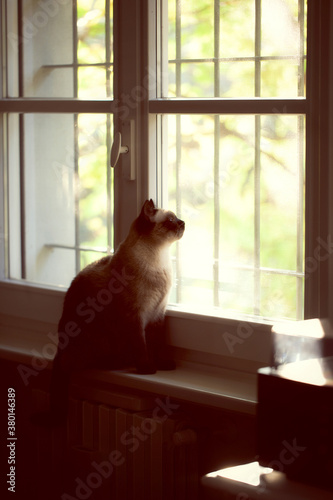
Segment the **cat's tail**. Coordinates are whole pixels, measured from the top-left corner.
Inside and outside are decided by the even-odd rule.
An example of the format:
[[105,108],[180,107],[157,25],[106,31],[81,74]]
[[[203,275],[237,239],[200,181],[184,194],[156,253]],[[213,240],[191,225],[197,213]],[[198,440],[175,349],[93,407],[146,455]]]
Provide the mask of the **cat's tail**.
[[61,363],[61,359],[58,354],[57,354],[54,360],[51,374],[50,393],[50,410],[45,412],[40,412],[33,414],[30,420],[35,425],[43,427],[52,427],[64,425],[67,421],[68,407],[68,392],[70,381],[70,374],[62,369]]

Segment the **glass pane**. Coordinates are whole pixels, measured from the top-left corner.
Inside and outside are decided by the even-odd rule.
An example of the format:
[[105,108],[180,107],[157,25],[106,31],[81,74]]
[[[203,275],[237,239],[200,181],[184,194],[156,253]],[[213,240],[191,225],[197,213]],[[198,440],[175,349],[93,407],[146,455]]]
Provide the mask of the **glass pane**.
[[94,99],[103,99],[107,98],[110,94],[111,90],[110,89],[111,82],[106,84],[105,79],[105,69],[98,67],[91,66],[87,67],[82,67],[78,69],[78,98],[83,99],[91,99],[92,95]]
[[262,273],[261,280],[261,308],[263,316],[270,318],[290,318],[294,319],[297,311],[297,295],[298,281],[303,279],[281,274],[274,274]]
[[[197,65],[189,64],[182,64],[180,67],[180,78],[183,83],[182,86],[183,91],[187,97],[192,98],[206,97],[208,95],[213,95],[214,91],[214,65],[210,62],[203,62]],[[175,65],[171,64],[169,72],[169,90],[174,97],[177,93],[177,78]],[[197,85],[200,80],[201,85]]]
[[78,48],[77,57],[79,63],[103,63],[105,59],[106,36],[105,31],[105,0],[80,0],[78,3],[77,23],[78,41]]
[[303,305],[304,146],[304,116],[284,115],[236,115],[220,116],[198,115],[168,115],[165,119],[168,131],[168,174],[164,194],[166,205],[186,221],[186,230],[183,238],[173,250],[175,283],[171,298],[173,302],[193,309],[233,316],[243,314],[263,317],[301,319],[303,312]]
[[[113,218],[111,195],[113,188],[113,179],[108,160],[109,143],[112,132],[110,116],[101,114],[96,115],[46,114],[30,114],[20,116],[10,115],[9,120],[12,133],[9,143],[9,165],[10,213],[15,214],[10,221],[10,277],[44,284],[68,286],[74,276],[82,267],[112,250],[113,232],[112,224]],[[19,164],[15,149],[19,135],[21,129],[24,161]]]
[[168,0],[168,65],[169,85],[165,97],[291,97],[304,96],[305,91],[306,5],[305,0],[281,0],[277,1],[265,0],[246,0],[231,2],[225,2],[205,0]]
[[219,70],[220,68],[220,77],[219,81],[220,95],[226,98],[231,98],[236,96],[246,98],[252,98],[255,94],[255,66],[252,61],[231,61],[220,63]]
[[16,34],[12,34],[11,40],[12,44],[16,41],[17,49],[21,49],[22,55],[22,69],[21,86],[24,97],[55,98],[68,98],[95,99],[112,97],[113,44],[112,37],[112,3],[108,0],[79,0],[72,2],[41,2],[37,0],[32,0],[28,2],[22,2],[23,13],[21,29],[23,36],[20,44]]

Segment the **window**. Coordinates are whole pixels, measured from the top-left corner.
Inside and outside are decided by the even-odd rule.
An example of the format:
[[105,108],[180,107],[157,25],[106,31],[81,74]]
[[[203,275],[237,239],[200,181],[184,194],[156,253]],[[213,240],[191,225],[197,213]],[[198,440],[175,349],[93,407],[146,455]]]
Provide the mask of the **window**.
[[[25,113],[9,112],[4,118],[4,127],[7,132],[9,207],[9,251],[8,274],[10,278],[50,285],[68,286],[73,276],[90,261],[96,259],[100,253],[110,252],[113,247],[112,227],[113,209],[112,203],[113,177],[109,164],[109,158],[112,124],[108,103],[113,91],[112,30],[112,5],[108,0],[93,1],[67,2],[4,2],[4,16],[8,23],[6,31],[8,56],[6,91],[8,97],[24,99],[27,106]],[[104,100],[104,113],[94,114],[94,104],[87,108],[89,115],[78,101],[77,112],[70,112],[71,105],[77,98],[81,100],[94,99]],[[51,104],[50,111],[46,113],[47,103]]]
[[[16,316],[49,322],[57,320],[60,293],[52,295],[55,287],[64,291],[75,274],[88,263],[111,251],[124,238],[144,199],[151,197],[187,221],[184,238],[173,249],[174,282],[168,315],[172,341],[177,348],[222,355],[227,366],[237,358],[263,363],[269,350],[269,338],[257,336],[257,332],[268,333],[272,320],[293,320],[328,314],[330,279],[330,167],[331,45],[332,8],[328,0],[239,0],[235,1],[181,0],[75,0],[1,0],[1,33],[3,66],[1,77],[1,186],[3,190],[1,254],[2,289],[11,296],[1,310],[10,322]],[[115,169],[110,169],[110,152],[114,133],[119,131],[130,152],[121,156]],[[43,312],[28,313],[29,303],[47,292],[49,299]],[[235,354],[222,338],[225,332],[243,332]],[[30,290],[23,311],[14,309],[21,291]]]
[[[306,3],[297,1],[270,1],[214,2],[204,1],[168,2],[168,60],[163,69],[167,74],[163,98],[181,98],[177,111],[177,100],[164,123],[167,130],[168,200],[188,222],[187,233],[179,247],[185,258],[177,264],[178,286],[173,298],[179,303],[206,308],[234,317],[242,315],[264,318],[303,319],[304,243],[305,75],[306,61]],[[168,101],[163,101],[162,113],[168,113]],[[226,109],[223,98],[232,98]],[[297,113],[289,107],[296,107],[304,112]],[[246,110],[250,102],[253,110]]]

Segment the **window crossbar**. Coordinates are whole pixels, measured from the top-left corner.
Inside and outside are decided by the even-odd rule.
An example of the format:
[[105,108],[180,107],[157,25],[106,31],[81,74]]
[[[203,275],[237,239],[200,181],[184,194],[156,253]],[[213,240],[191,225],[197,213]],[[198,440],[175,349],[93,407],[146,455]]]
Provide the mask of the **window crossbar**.
[[42,68],[47,69],[69,68],[73,69],[83,67],[104,67],[108,68],[113,66],[112,62],[91,63],[83,63],[73,62],[75,63],[63,64],[59,64],[43,65]]
[[81,251],[86,252],[92,252],[106,254],[113,254],[114,252],[112,248],[110,247],[94,247],[84,246],[74,245],[54,244],[56,243],[52,244],[47,243],[45,246],[46,248],[55,249],[55,248],[62,249],[73,250],[81,252]]
[[169,59],[169,64],[187,64],[205,63],[228,62],[246,62],[269,61],[278,61],[291,60],[299,62],[307,60],[305,55],[268,56],[254,55],[255,56],[233,57],[228,57],[206,58],[189,58]]

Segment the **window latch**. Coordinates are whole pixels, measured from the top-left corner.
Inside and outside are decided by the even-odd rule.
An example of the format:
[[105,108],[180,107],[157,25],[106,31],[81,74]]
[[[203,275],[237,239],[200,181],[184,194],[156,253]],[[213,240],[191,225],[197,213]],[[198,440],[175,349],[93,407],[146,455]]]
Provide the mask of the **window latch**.
[[121,133],[117,132],[114,137],[114,141],[112,145],[110,163],[113,169],[116,165],[118,161],[120,154],[127,153],[128,153],[129,149],[128,146],[122,146],[121,143]]
[[119,159],[120,154],[125,154],[129,153],[128,157],[123,165],[124,173],[130,181],[134,181],[136,177],[135,154],[135,123],[132,119],[123,123],[123,131],[125,135],[125,141],[129,143],[129,146],[121,144],[122,136],[120,132],[117,132],[114,137],[114,141],[111,149],[110,162],[112,168],[115,167]]

